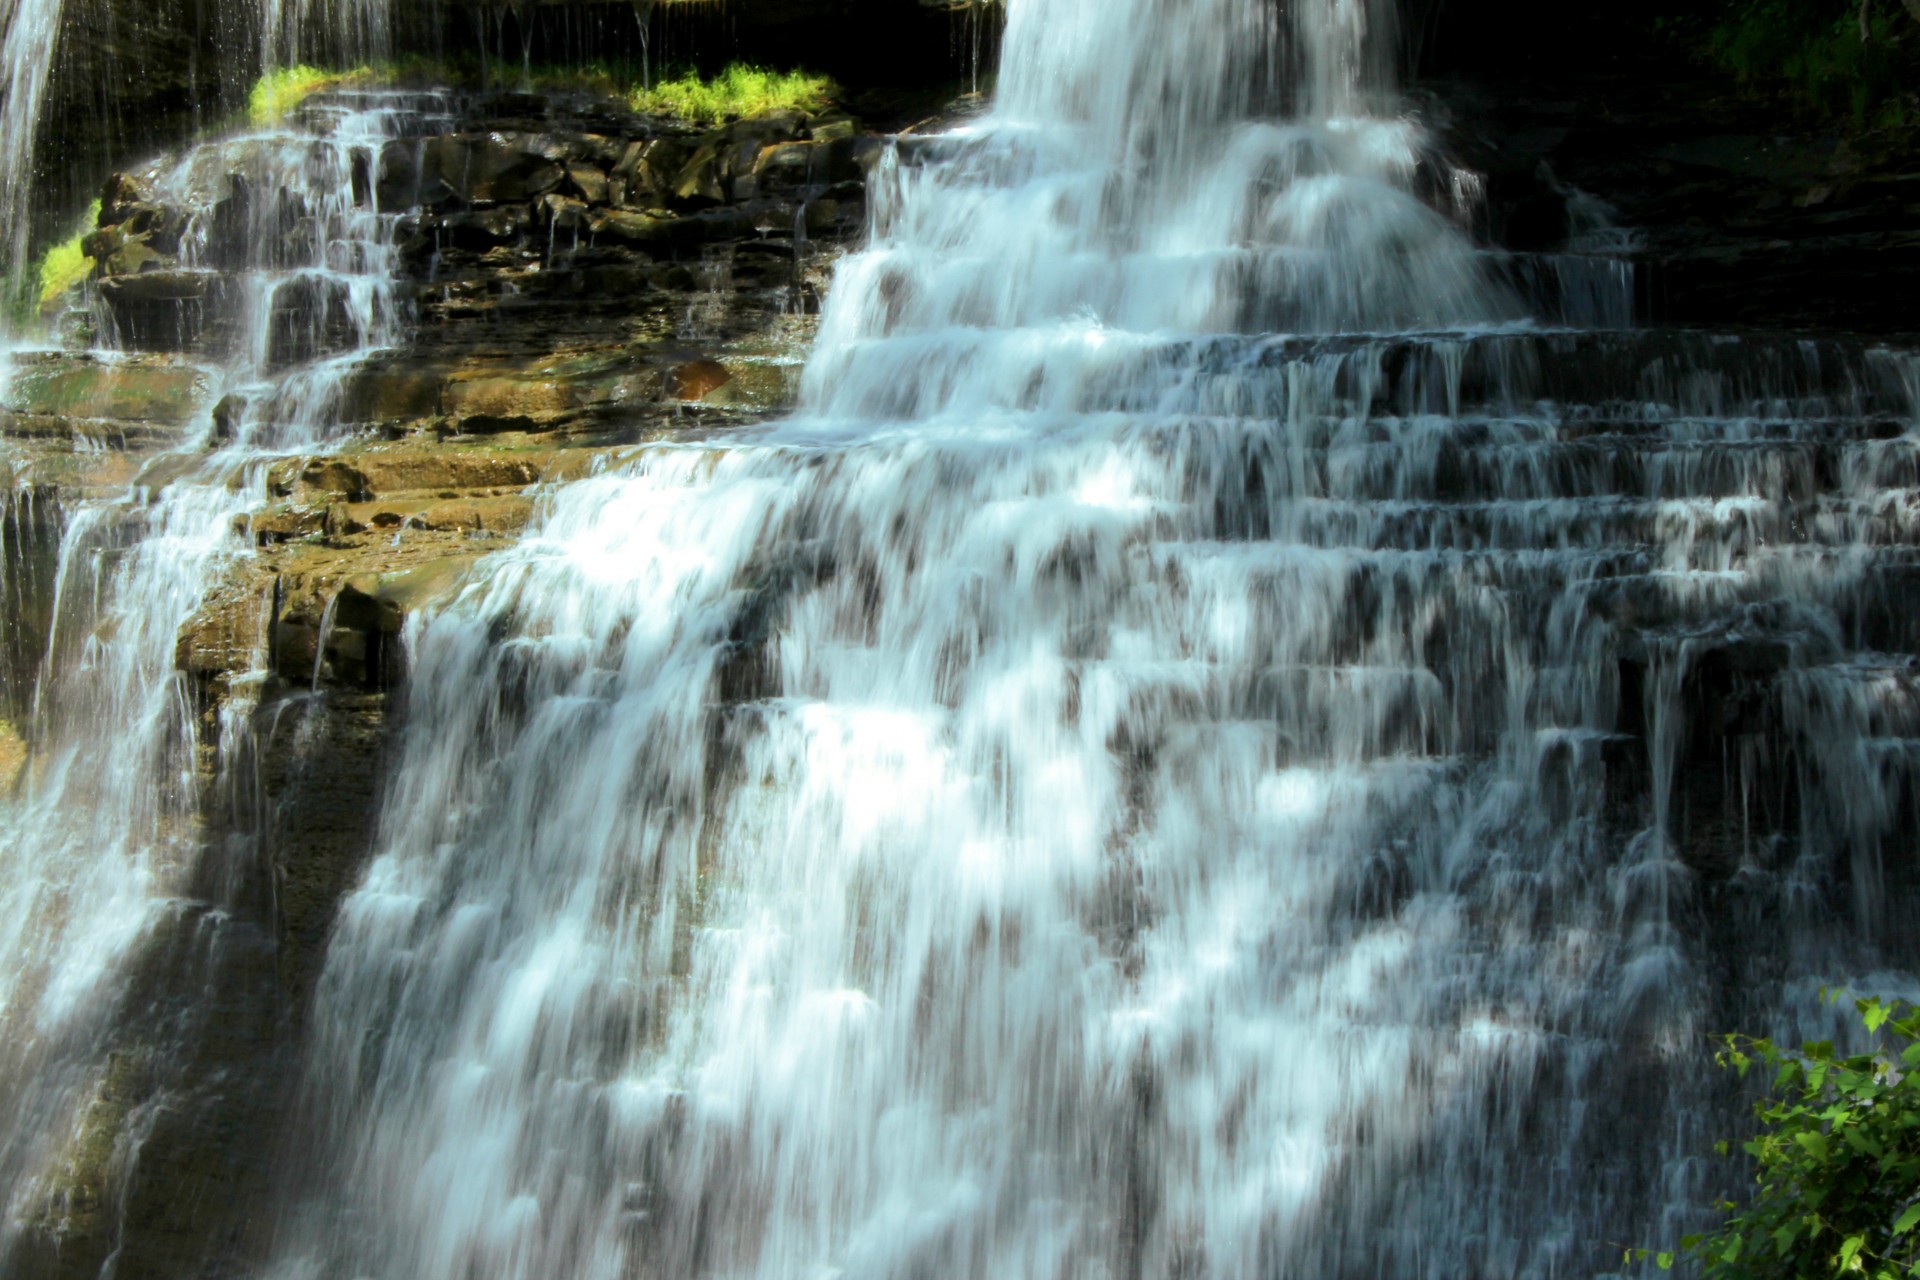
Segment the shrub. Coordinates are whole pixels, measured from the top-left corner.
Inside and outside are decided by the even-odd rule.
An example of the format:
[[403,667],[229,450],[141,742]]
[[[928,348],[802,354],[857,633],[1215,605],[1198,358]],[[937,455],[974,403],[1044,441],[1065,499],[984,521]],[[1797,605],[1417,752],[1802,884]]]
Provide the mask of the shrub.
[[[1829,1276],[1884,1280],[1920,1276],[1920,1012],[1903,1004],[1861,999],[1855,1004],[1870,1035],[1892,1032],[1876,1052],[1843,1056],[1829,1043],[1806,1044],[1794,1053],[1765,1040],[1729,1036],[1717,1060],[1744,1077],[1757,1066],[1773,1072],[1771,1090],[1754,1108],[1761,1131],[1743,1147],[1756,1166],[1756,1186],[1748,1204],[1723,1204],[1727,1219],[1720,1229],[1681,1241],[1680,1255],[1697,1263],[1707,1280],[1802,1280]],[[1663,1270],[1675,1265],[1674,1253],[1656,1257]]]
[[1733,0],[1706,32],[1704,48],[1711,60],[1743,81],[1785,84],[1803,109],[1817,115],[1849,118],[1860,124],[1900,123],[1911,113],[1903,91],[1913,59],[1907,45],[1916,34],[1915,23],[1901,5],[1885,0],[1869,8],[1866,38],[1862,38],[1859,6],[1852,0]]

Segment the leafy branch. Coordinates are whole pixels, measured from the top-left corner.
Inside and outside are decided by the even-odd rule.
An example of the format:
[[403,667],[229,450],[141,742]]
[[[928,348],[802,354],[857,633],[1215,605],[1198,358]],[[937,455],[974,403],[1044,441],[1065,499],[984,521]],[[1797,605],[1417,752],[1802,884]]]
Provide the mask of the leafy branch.
[[[1664,1271],[1684,1261],[1697,1266],[1705,1280],[1805,1280],[1812,1277],[1860,1277],[1864,1280],[1912,1280],[1920,1275],[1920,1011],[1899,1002],[1864,999],[1855,1002],[1866,1031],[1887,1041],[1877,1052],[1842,1056],[1831,1042],[1808,1043],[1791,1052],[1763,1039],[1729,1035],[1715,1060],[1744,1079],[1756,1069],[1773,1073],[1769,1094],[1754,1105],[1760,1132],[1742,1147],[1756,1164],[1755,1190],[1747,1204],[1722,1203],[1726,1223],[1714,1232],[1685,1237],[1676,1252],[1628,1251],[1628,1262],[1651,1260]],[[1731,1154],[1730,1144],[1720,1143],[1720,1154]]]

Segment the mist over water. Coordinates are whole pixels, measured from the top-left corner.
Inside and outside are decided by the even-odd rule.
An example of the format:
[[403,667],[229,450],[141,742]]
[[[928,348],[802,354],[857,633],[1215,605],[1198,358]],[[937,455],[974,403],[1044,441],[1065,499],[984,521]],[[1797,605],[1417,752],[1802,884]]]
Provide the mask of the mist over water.
[[[1860,601],[1903,514],[1873,496],[1911,473],[1913,413],[1911,361],[1822,345],[1588,329],[1569,296],[1464,234],[1473,188],[1391,104],[1389,7],[1220,0],[1012,0],[997,108],[958,135],[900,145],[874,172],[874,243],[841,268],[794,421],[721,441],[651,448],[617,471],[555,491],[534,530],[445,611],[413,629],[412,717],[375,864],[345,906],[322,980],[308,1093],[314,1149],[298,1159],[275,1275],[325,1278],[1589,1275],[1618,1254],[1595,1242],[1669,1237],[1729,1176],[1698,1157],[1735,1109],[1702,1061],[1701,1036],[1726,1024],[1790,1032],[1826,1018],[1813,993],[1910,962],[1862,891],[1905,796],[1908,666],[1867,647]],[[1711,863],[1679,845],[1688,700],[1706,667],[1784,661],[1781,715],[1823,742],[1818,757],[1737,763],[1753,792],[1719,810]],[[1726,930],[1758,920],[1777,940],[1726,960]],[[1791,838],[1751,834],[1781,812],[1781,777],[1796,789]],[[1703,914],[1708,880],[1742,883],[1724,919]],[[1804,492],[1814,458],[1839,460],[1834,494]]]

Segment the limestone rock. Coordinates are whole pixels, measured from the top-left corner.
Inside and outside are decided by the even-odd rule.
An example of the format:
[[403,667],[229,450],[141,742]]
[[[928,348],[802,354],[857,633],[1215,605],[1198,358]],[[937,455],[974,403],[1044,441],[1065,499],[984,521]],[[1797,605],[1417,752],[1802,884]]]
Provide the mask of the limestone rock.
[[204,412],[211,387],[206,371],[167,358],[135,357],[107,360],[89,354],[43,353],[17,357],[14,375],[0,391],[0,406],[20,414],[101,421],[138,422],[182,427]]

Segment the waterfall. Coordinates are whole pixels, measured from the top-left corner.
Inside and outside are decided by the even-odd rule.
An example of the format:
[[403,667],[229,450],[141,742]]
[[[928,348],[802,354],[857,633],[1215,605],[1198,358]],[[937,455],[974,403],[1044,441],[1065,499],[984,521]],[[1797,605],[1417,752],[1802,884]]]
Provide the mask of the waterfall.
[[249,0],[260,9],[261,61],[264,70],[310,64],[326,67],[349,68],[364,62],[379,63],[392,58],[392,15],[388,0]]
[[57,42],[62,0],[5,0],[0,11],[0,111],[0,268],[11,282],[5,307],[0,309],[0,337],[11,328],[12,304],[32,287],[24,278],[30,230],[28,213],[32,196],[36,135]]
[[1899,624],[1866,605],[1912,515],[1881,491],[1920,475],[1909,358],[1844,344],[1603,329],[1555,264],[1484,251],[1464,231],[1473,187],[1390,102],[1388,5],[1335,0],[1011,0],[997,109],[975,127],[891,150],[873,174],[874,243],[841,268],[795,420],[723,439],[651,447],[626,466],[551,494],[537,526],[442,613],[413,623],[410,721],[374,864],[343,907],[318,990],[302,1146],[272,1274],[285,1278],[1549,1276],[1605,1272],[1622,1242],[1671,1238],[1732,1176],[1700,1155],[1740,1109],[1703,1061],[1704,1034],[1731,1025],[1790,1034],[1819,1024],[1821,983],[1899,983],[1915,957],[1879,914],[1912,900],[1910,872],[1881,863],[1904,808],[1918,703]]
[[[233,287],[209,293],[214,328],[236,335],[214,373],[221,397],[241,408],[222,435],[210,421],[148,467],[123,494],[70,511],[59,551],[51,641],[33,714],[34,759],[21,794],[0,801],[0,1020],[9,1030],[0,1046],[0,1269],[27,1231],[53,1231],[66,1212],[49,1180],[62,1145],[86,1139],[100,1093],[127,1064],[106,1057],[119,1025],[142,1026],[127,959],[170,915],[197,910],[184,895],[206,839],[196,822],[210,769],[199,754],[208,734],[175,657],[181,629],[233,564],[250,553],[245,515],[267,504],[266,469],[273,458],[325,449],[339,428],[342,383],[360,359],[397,341],[407,317],[395,294],[398,211],[377,208],[375,192],[355,190],[354,171],[370,172],[385,143],[445,111],[437,100],[368,93],[315,101],[287,126],[202,145],[149,175],[154,198],[183,213],[180,271],[220,277]],[[228,726],[243,724],[265,672],[235,690]],[[215,952],[227,923],[214,902],[199,944]],[[264,667],[269,602],[262,600],[255,667]]]

